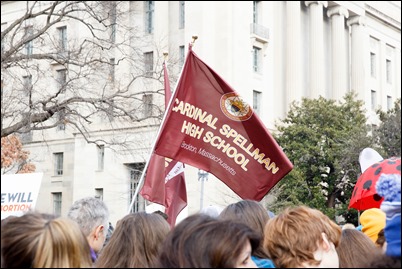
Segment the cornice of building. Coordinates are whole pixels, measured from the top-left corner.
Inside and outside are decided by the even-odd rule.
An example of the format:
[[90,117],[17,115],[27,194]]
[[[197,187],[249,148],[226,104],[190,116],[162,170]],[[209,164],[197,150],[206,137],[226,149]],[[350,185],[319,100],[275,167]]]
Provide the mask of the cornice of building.
[[371,4],[371,2],[366,2],[365,5],[366,14],[371,14],[371,15],[387,24],[401,30],[401,22],[399,17],[399,21],[396,19],[384,13],[376,7]]

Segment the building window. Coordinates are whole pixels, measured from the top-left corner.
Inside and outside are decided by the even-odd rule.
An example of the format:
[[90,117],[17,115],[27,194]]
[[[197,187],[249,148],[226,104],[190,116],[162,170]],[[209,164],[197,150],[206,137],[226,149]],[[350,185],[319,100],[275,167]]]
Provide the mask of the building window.
[[59,51],[62,52],[63,52],[67,50],[67,28],[68,27],[65,26],[57,28],[59,37]]
[[391,84],[392,82],[392,64],[391,60],[387,59],[386,62],[386,79],[387,83]]
[[371,77],[375,78],[376,76],[376,54],[372,52],[370,54],[370,59],[371,73]]
[[155,1],[145,1],[145,23],[146,33],[150,33],[149,34],[153,33],[154,27],[154,13]]
[[114,43],[116,39],[117,18],[116,13],[117,6],[115,1],[112,1],[111,4],[110,18],[111,24],[111,42]]
[[388,110],[392,109],[393,105],[392,98],[391,96],[387,96],[387,110]]
[[185,26],[185,1],[179,1],[179,29],[183,29]]
[[261,49],[257,47],[253,47],[253,71],[258,73],[261,72]]
[[33,138],[33,132],[30,130],[27,131],[22,133],[20,133],[20,138],[21,142],[32,142]]
[[259,15],[261,13],[260,11],[261,5],[261,1],[253,1],[253,23],[254,23],[258,24],[260,20]]
[[[136,163],[128,165],[130,166],[130,195],[130,203],[131,203],[134,197],[134,195],[136,191],[139,186],[139,181],[141,177],[142,173],[142,171],[144,168],[144,164],[142,163]],[[141,211],[145,209],[145,206],[144,199],[140,197],[141,196],[137,194],[134,201],[133,205],[130,209],[131,214],[132,213]]]
[[179,46],[179,63],[181,67],[183,66],[185,59],[185,46]]
[[153,72],[153,52],[146,52],[148,53],[144,53],[144,58],[145,72],[147,77],[151,77]]
[[62,193],[60,192],[54,192],[56,193],[52,193],[53,199],[53,214],[57,216],[61,216],[62,202]]
[[95,188],[95,198],[100,199],[98,200],[103,200],[103,188]]
[[54,171],[54,175],[58,176],[63,175],[63,153],[61,152],[57,153],[54,153]]
[[[26,55],[32,55],[33,53],[33,40],[29,40],[25,45]],[[29,39],[30,38],[32,37],[33,33],[33,27],[31,26],[29,26],[25,28],[25,38]]]
[[22,112],[22,117],[25,118],[29,119],[27,125],[21,128],[20,138],[21,142],[32,142],[33,136],[33,132],[31,129],[31,124],[32,126],[31,119],[31,113],[29,112]]
[[109,61],[110,66],[109,73],[109,80],[113,83],[115,80],[115,58],[111,58]]
[[260,114],[261,100],[261,94],[262,96],[261,92],[253,90],[253,109],[257,114],[258,115]]
[[142,96],[143,106],[143,111],[144,117],[147,117],[152,116],[153,100],[153,95],[151,94],[146,94]]
[[371,90],[371,109],[374,110],[376,109],[377,103],[376,96],[376,92],[375,90]]
[[105,149],[104,145],[98,145],[97,147],[98,163],[98,169],[99,171],[103,171],[104,167],[104,159]]
[[32,76],[30,75],[26,76],[24,76],[23,79],[23,89],[25,96],[30,96],[32,92]]
[[67,81],[66,74],[66,69],[60,69],[62,70],[57,70],[57,79],[58,87],[60,92],[65,92],[66,82]]
[[110,100],[106,109],[105,112],[106,115],[108,120],[110,121],[114,121],[115,108],[114,107],[114,100]]
[[57,114],[58,120],[57,130],[60,131],[65,130],[65,124],[66,116],[65,109],[61,109]]

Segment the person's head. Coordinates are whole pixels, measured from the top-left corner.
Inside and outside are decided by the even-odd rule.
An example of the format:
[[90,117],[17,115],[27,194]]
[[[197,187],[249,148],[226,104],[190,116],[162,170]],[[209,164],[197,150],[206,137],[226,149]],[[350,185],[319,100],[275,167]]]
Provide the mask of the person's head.
[[269,220],[264,230],[264,246],[277,267],[287,268],[292,267],[318,267],[318,266],[330,268],[339,266],[339,261],[335,248],[339,243],[341,235],[341,228],[320,211],[306,206],[300,206],[293,208],[288,208],[273,218]]
[[227,220],[219,220],[208,215],[204,214],[195,214],[188,217],[175,226],[163,244],[159,258],[161,268],[245,268],[256,267],[254,262],[251,259],[251,253],[259,244],[260,239],[259,235],[246,225],[239,222]]
[[[264,233],[264,228],[266,224],[270,218],[267,211],[261,204],[256,201],[252,200],[241,200],[241,201],[228,205],[221,213],[219,216],[219,219],[226,220],[236,220],[243,223],[247,225],[259,234],[263,239]],[[254,255],[260,258],[268,258],[268,254],[266,252],[263,247],[262,239],[260,245],[253,254]]]
[[132,213],[119,220],[109,242],[101,252],[96,262],[96,267],[108,268],[112,267],[125,268],[145,268],[152,267],[156,265],[159,250],[162,244],[170,230],[170,226],[166,220],[161,215],[152,213],[149,214],[145,212],[135,212],[137,213]]
[[385,213],[380,209],[376,208],[372,208],[364,211],[360,216],[360,222],[362,226],[362,230],[361,231],[367,235],[371,240],[374,244],[378,238],[378,235],[379,231],[385,227],[386,219]]
[[339,268],[361,268],[365,266],[368,258],[374,255],[381,255],[382,253],[381,249],[376,246],[368,236],[360,231],[353,229],[343,229],[340,242],[336,249],[339,257]]
[[1,241],[2,267],[23,268],[63,268],[61,267],[80,268],[91,267],[90,251],[88,243],[77,223],[65,218],[61,218],[51,217],[47,214],[42,214],[35,212],[29,212],[22,216],[13,218],[7,221],[1,228]]
[[384,198],[381,204],[380,208],[385,212],[386,216],[386,224],[384,229],[385,241],[386,241],[384,245],[386,249],[385,251],[386,255],[396,257],[401,257],[401,176],[399,170],[399,174],[382,174],[376,184],[376,188],[377,194]]
[[99,252],[101,250],[106,239],[106,235],[108,230],[109,222],[109,212],[107,207],[105,203],[101,200],[94,197],[87,197],[78,200],[74,202],[70,208],[68,213],[68,217],[76,222],[80,227],[87,239],[90,246],[95,252]]
[[158,214],[162,216],[165,220],[168,220],[168,215],[160,210],[157,210],[151,213],[156,214]]
[[378,237],[375,243],[376,243],[376,245],[382,249],[386,249],[384,248],[385,240],[384,229],[381,229],[378,234]]
[[401,257],[389,256],[385,254],[381,254],[383,255],[373,257],[369,257],[368,260],[367,264],[363,267],[366,268],[401,268]]
[[215,218],[218,218],[223,209],[219,206],[215,205],[210,205],[206,207],[204,207],[198,212],[200,213],[209,215]]
[[112,224],[110,223],[112,222],[109,222],[106,236],[102,249],[106,246],[110,239],[112,234],[113,234],[114,228]]
[[347,223],[342,226],[342,230],[349,229],[356,229],[355,225],[351,223]]

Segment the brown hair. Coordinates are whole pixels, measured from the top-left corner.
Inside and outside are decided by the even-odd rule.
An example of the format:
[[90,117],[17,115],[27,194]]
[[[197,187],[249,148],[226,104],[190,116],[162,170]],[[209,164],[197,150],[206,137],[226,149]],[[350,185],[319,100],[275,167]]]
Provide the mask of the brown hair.
[[[267,211],[261,204],[256,201],[252,200],[244,200],[228,205],[221,213],[218,219],[227,220],[236,220],[243,223],[247,225],[255,231],[260,234],[262,239],[264,235],[264,228],[270,218]],[[253,255],[260,258],[270,258],[267,252],[263,246],[263,241],[261,240],[259,247],[254,251]]]
[[341,228],[320,211],[306,206],[300,206],[293,208],[287,208],[280,214],[269,220],[264,230],[264,245],[276,266],[282,268],[291,267],[295,268],[300,266],[306,262],[313,265],[317,265],[321,262],[314,259],[314,253],[318,247],[318,243],[323,242],[322,233],[325,233],[329,241],[338,246],[341,235]]
[[90,249],[87,241],[78,224],[73,221],[66,218],[57,218],[48,214],[42,214],[35,212],[29,212],[22,216],[10,219],[2,226],[1,239],[2,266],[6,267],[37,268],[55,268],[68,267],[83,268],[92,266],[90,255]]
[[227,220],[218,220],[205,214],[195,214],[188,217],[175,226],[165,241],[161,250],[159,266],[163,268],[233,268],[236,264],[237,260],[247,241],[250,242],[253,251],[259,245],[260,239],[259,235],[246,225],[239,222]]
[[386,241],[384,232],[384,228],[382,229],[378,232],[378,237],[376,241],[377,242],[375,242],[378,247],[382,248],[385,242]]
[[376,246],[368,236],[362,232],[358,230],[352,229],[346,229],[342,231],[340,243],[336,249],[338,254],[339,260],[339,264],[340,268],[360,268],[365,267],[368,257],[379,255],[383,252]]
[[123,219],[119,220],[109,242],[101,252],[96,262],[96,267],[109,268],[149,268],[154,266],[157,261],[158,253],[163,241],[171,229],[167,221],[161,215],[153,213],[149,214],[145,212],[137,212],[125,216]]

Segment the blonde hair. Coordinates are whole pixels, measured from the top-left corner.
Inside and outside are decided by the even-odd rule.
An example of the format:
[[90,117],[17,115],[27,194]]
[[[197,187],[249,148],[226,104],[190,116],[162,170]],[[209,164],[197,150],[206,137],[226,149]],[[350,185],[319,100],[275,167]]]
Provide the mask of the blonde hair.
[[269,220],[264,230],[264,248],[268,251],[271,258],[277,267],[284,268],[291,267],[295,268],[300,266],[304,263],[308,263],[312,265],[317,265],[321,262],[314,259],[314,253],[318,248],[318,244],[323,242],[322,233],[325,233],[329,241],[338,246],[341,235],[341,228],[320,211],[306,206],[297,206],[299,207],[285,209],[282,213]]
[[1,240],[2,262],[5,267],[62,268],[70,267],[80,268],[91,267],[90,249],[87,241],[78,224],[73,221],[66,218],[55,218],[55,216],[32,212],[30,212],[22,216],[11,219],[2,227]]

